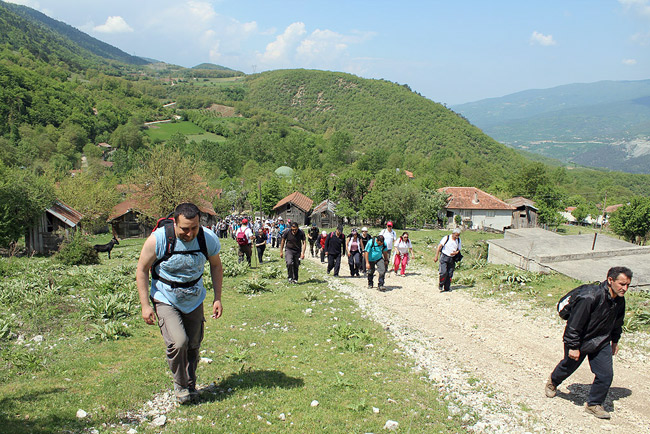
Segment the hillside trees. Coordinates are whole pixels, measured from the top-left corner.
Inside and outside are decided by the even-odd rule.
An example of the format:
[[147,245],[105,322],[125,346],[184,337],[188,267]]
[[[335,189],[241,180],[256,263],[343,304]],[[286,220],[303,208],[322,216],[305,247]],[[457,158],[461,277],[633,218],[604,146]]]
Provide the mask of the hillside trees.
[[641,243],[645,244],[650,234],[650,198],[644,197],[634,197],[630,203],[619,208],[610,218],[610,225],[612,229],[616,234],[624,237],[627,241],[635,243]]

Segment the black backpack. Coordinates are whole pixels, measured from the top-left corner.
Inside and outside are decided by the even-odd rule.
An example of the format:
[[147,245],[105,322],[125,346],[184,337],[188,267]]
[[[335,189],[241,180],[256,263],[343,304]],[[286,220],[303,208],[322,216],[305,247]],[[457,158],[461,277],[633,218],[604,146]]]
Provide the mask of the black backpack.
[[591,286],[591,284],[585,284],[573,289],[562,297],[560,299],[557,304],[557,310],[558,314],[563,320],[567,320],[570,316],[571,312],[576,300],[580,294],[586,287]]
[[165,252],[163,256],[155,261],[151,268],[153,278],[162,282],[174,288],[189,288],[195,285],[201,279],[202,275],[198,278],[187,282],[178,282],[169,280],[160,276],[157,271],[158,266],[163,262],[168,260],[175,254],[194,254],[201,253],[208,259],[208,254],[204,231],[202,226],[199,227],[199,231],[197,235],[197,239],[199,246],[199,250],[175,251],[174,249],[176,241],[176,237],[174,229],[174,219],[169,216],[168,217],[159,219],[152,232],[159,228],[163,227],[165,231]]

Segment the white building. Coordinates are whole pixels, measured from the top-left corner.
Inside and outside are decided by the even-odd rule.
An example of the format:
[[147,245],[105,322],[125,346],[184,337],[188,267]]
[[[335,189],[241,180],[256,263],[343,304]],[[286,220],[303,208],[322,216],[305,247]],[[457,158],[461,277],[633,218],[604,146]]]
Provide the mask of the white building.
[[512,220],[514,207],[487,193],[475,187],[445,187],[438,190],[450,195],[446,208],[446,214],[449,225],[454,225],[454,220],[456,215],[460,215],[464,226],[477,229],[491,229],[502,231],[506,228],[512,226]]

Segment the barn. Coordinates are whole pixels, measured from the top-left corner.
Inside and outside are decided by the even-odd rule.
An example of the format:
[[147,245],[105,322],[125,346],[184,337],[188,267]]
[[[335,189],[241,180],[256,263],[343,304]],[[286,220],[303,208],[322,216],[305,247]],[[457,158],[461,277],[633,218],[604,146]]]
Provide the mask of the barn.
[[311,223],[321,228],[336,228],[338,225],[343,223],[342,219],[336,215],[336,203],[327,198],[314,208],[310,216]]
[[31,253],[46,254],[57,251],[65,238],[71,235],[73,231],[77,230],[83,215],[69,206],[60,201],[56,201],[51,207],[45,210],[35,225],[28,229],[25,235],[25,240],[26,250]]
[[311,207],[313,203],[313,200],[299,192],[294,192],[278,202],[273,209],[276,217],[282,217],[285,221],[289,220],[297,222],[300,225],[304,225],[308,223],[308,218]]

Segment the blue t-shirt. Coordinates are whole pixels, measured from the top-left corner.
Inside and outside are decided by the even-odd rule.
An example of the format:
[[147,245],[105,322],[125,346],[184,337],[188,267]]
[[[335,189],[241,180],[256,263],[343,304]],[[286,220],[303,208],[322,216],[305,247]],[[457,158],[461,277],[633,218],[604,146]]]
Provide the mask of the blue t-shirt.
[[[152,278],[151,289],[151,297],[155,300],[175,307],[184,313],[190,313],[204,301],[206,293],[202,278],[193,286],[189,288],[173,288],[162,282]],[[161,277],[168,280],[180,282],[187,282],[198,278],[203,275],[206,258],[200,251],[194,254],[175,254],[158,266],[158,272]],[[220,252],[220,242],[217,236],[207,228],[203,228],[208,256],[213,256]],[[166,246],[165,229],[160,227],[154,233],[156,240],[156,255],[158,259],[164,256]],[[197,238],[189,242],[185,242],[177,237],[174,251],[200,250]]]
[[376,239],[372,239],[372,240],[366,243],[365,250],[368,254],[368,261],[373,262],[380,260],[383,256],[383,252],[387,250],[386,245],[382,244],[381,246],[376,243]]

